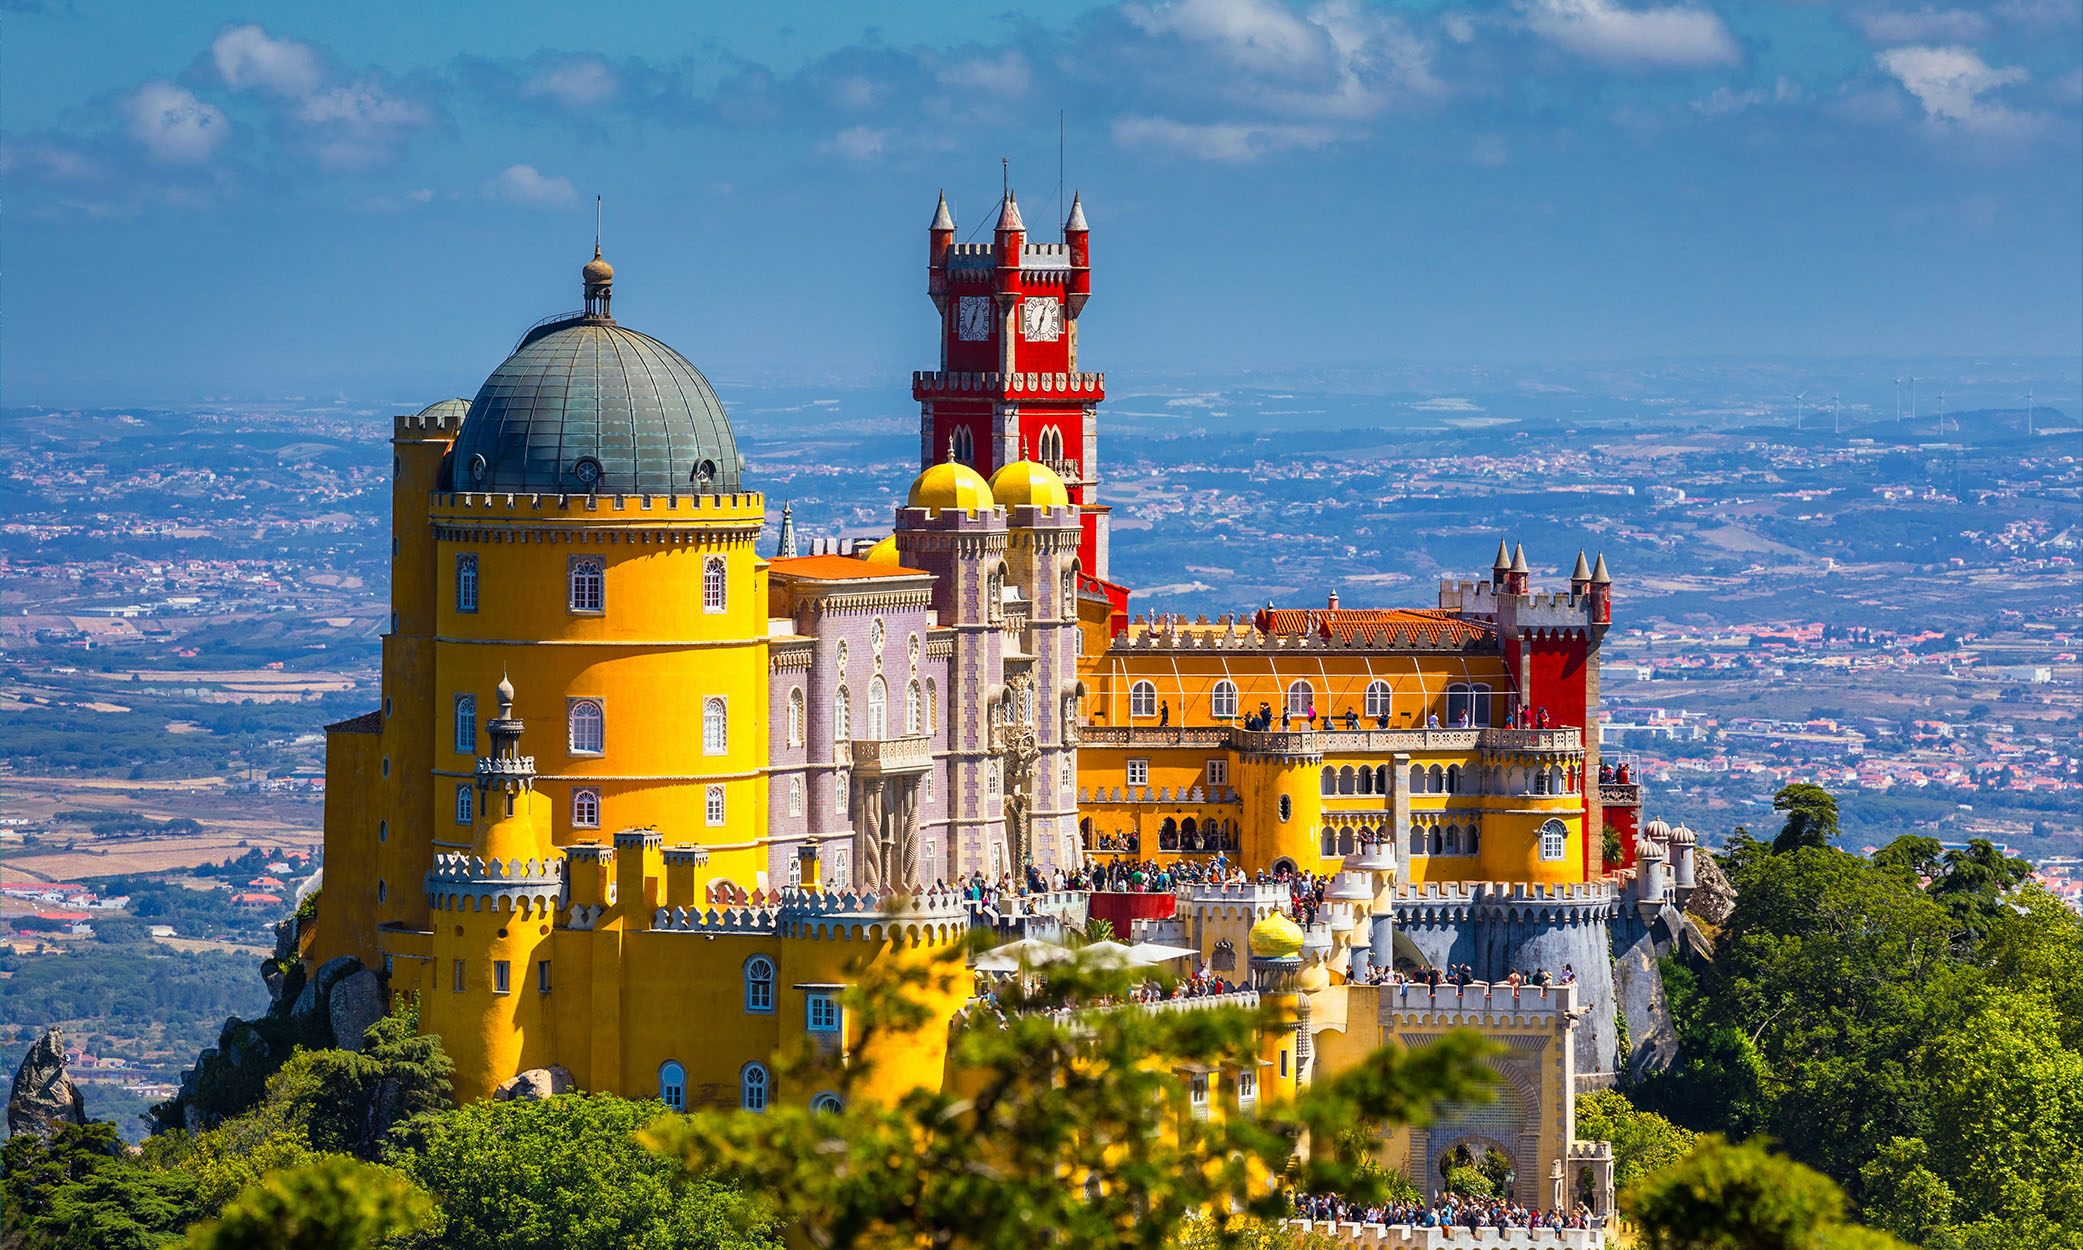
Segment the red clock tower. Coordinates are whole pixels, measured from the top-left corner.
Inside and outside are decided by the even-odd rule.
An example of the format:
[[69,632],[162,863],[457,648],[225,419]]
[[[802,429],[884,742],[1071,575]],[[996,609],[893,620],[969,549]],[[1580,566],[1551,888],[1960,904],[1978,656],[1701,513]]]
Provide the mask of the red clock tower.
[[1075,196],[1059,243],[1030,242],[1013,193],[1006,192],[990,244],[957,244],[955,222],[942,195],[929,229],[929,295],[940,314],[940,368],[914,374],[914,398],[921,404],[922,468],[952,454],[988,477],[1004,465],[1026,457],[1048,465],[1064,480],[1072,501],[1083,508],[1080,568],[1085,577],[1104,581],[1107,575],[1106,509],[1097,504],[1098,468],[1097,407],[1104,398],[1104,375],[1078,370],[1078,320],[1089,294],[1089,233],[1081,202]]

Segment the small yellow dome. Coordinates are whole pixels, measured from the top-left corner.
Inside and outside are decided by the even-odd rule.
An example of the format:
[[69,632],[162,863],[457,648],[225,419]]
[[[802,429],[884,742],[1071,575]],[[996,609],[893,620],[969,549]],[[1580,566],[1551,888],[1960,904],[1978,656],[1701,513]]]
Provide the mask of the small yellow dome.
[[1261,958],[1286,958],[1295,956],[1303,945],[1304,936],[1300,927],[1286,915],[1277,912],[1259,921],[1251,930],[1248,937],[1249,948],[1253,956]]
[[910,488],[907,506],[928,508],[936,511],[947,508],[966,510],[987,509],[995,507],[995,500],[990,486],[981,475],[967,465],[957,461],[949,460],[932,466],[917,477]]
[[883,538],[873,545],[863,558],[867,563],[892,567],[899,567],[901,562],[894,535]]
[[1021,460],[1005,465],[993,475],[989,486],[999,505],[1008,506],[1025,504],[1041,507],[1066,506],[1069,502],[1067,488],[1059,476],[1047,466],[1033,461]]

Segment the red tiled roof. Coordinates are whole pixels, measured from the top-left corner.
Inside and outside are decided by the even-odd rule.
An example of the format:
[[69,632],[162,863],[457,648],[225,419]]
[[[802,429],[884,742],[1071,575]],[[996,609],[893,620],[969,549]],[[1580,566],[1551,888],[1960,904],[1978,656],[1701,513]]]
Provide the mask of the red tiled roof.
[[827,554],[789,558],[777,558],[769,562],[771,573],[812,580],[850,580],[867,578],[912,577],[925,575],[926,571],[871,563],[854,557]]
[[1324,638],[1371,640],[1386,635],[1390,645],[1437,647],[1461,647],[1488,642],[1495,638],[1495,626],[1482,622],[1463,619],[1441,610],[1401,609],[1269,609],[1259,612],[1253,622],[1262,632],[1294,633],[1308,628]]
[[377,709],[348,719],[325,726],[326,732],[373,734],[381,732],[381,710]]

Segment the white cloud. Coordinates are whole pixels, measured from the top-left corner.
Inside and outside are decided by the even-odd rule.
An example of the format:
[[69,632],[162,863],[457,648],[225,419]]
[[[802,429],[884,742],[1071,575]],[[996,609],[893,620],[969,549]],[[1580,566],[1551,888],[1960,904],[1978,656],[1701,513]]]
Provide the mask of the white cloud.
[[1027,61],[1017,50],[1009,50],[996,58],[975,58],[957,63],[942,70],[939,76],[942,82],[953,87],[992,92],[1009,97],[1017,97],[1025,93],[1030,83],[1031,73]]
[[489,183],[489,191],[499,198],[518,203],[553,205],[571,201],[575,194],[572,183],[564,176],[545,176],[530,164],[516,164],[506,169]]
[[1739,63],[1741,56],[1737,43],[1717,14],[1709,10],[1685,5],[1635,10],[1624,8],[1610,0],[1532,0],[1527,11],[1527,23],[1536,33],[1563,48],[1589,58],[1620,65],[1691,67]]
[[260,25],[249,24],[226,29],[211,44],[211,54],[218,72],[226,85],[235,91],[255,87],[286,97],[304,97],[319,89],[324,73],[314,48],[294,40],[271,38]]
[[1988,132],[2015,132],[2036,125],[2036,119],[1982,98],[1994,89],[2025,81],[2030,75],[2021,67],[1992,68],[1971,48],[1915,46],[1890,49],[1877,55],[1878,63],[1918,100],[1932,124]]
[[1853,20],[1877,43],[1896,44],[1937,41],[1968,42],[1981,40],[1989,32],[1989,22],[1982,14],[1962,9],[1939,10],[1928,7],[1909,11],[1875,11],[1856,14]]
[[620,83],[613,71],[603,62],[592,59],[578,59],[564,62],[545,70],[522,87],[523,96],[554,98],[569,108],[588,108],[611,100],[620,90]]
[[1174,34],[1215,47],[1235,63],[1259,70],[1294,70],[1322,61],[1327,50],[1323,31],[1271,0],[1176,0],[1155,6],[1132,4],[1124,7],[1125,16],[1148,34]]
[[1192,124],[1159,117],[1128,116],[1114,122],[1112,129],[1116,142],[1125,147],[1147,147],[1210,160],[1245,162],[1280,150],[1321,147],[1337,137],[1328,128],[1274,123],[1222,123]]
[[147,82],[124,103],[131,136],[144,146],[155,159],[172,164],[197,164],[208,160],[227,134],[228,121],[221,109],[200,99],[186,89],[167,82]]
[[885,153],[891,133],[888,129],[878,129],[865,126],[856,126],[841,131],[832,137],[827,146],[831,150],[851,160],[864,161],[876,159]]

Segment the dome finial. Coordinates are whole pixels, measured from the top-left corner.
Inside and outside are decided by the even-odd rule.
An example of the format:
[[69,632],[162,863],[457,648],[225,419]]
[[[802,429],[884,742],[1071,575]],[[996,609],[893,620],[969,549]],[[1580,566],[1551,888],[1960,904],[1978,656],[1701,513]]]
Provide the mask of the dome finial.
[[503,671],[501,680],[495,690],[499,702],[501,719],[510,719],[516,692],[507,674]]
[[604,319],[610,319],[609,309],[614,268],[603,259],[601,247],[601,225],[602,198],[596,195],[596,243],[594,256],[582,269],[582,276],[586,316]]

